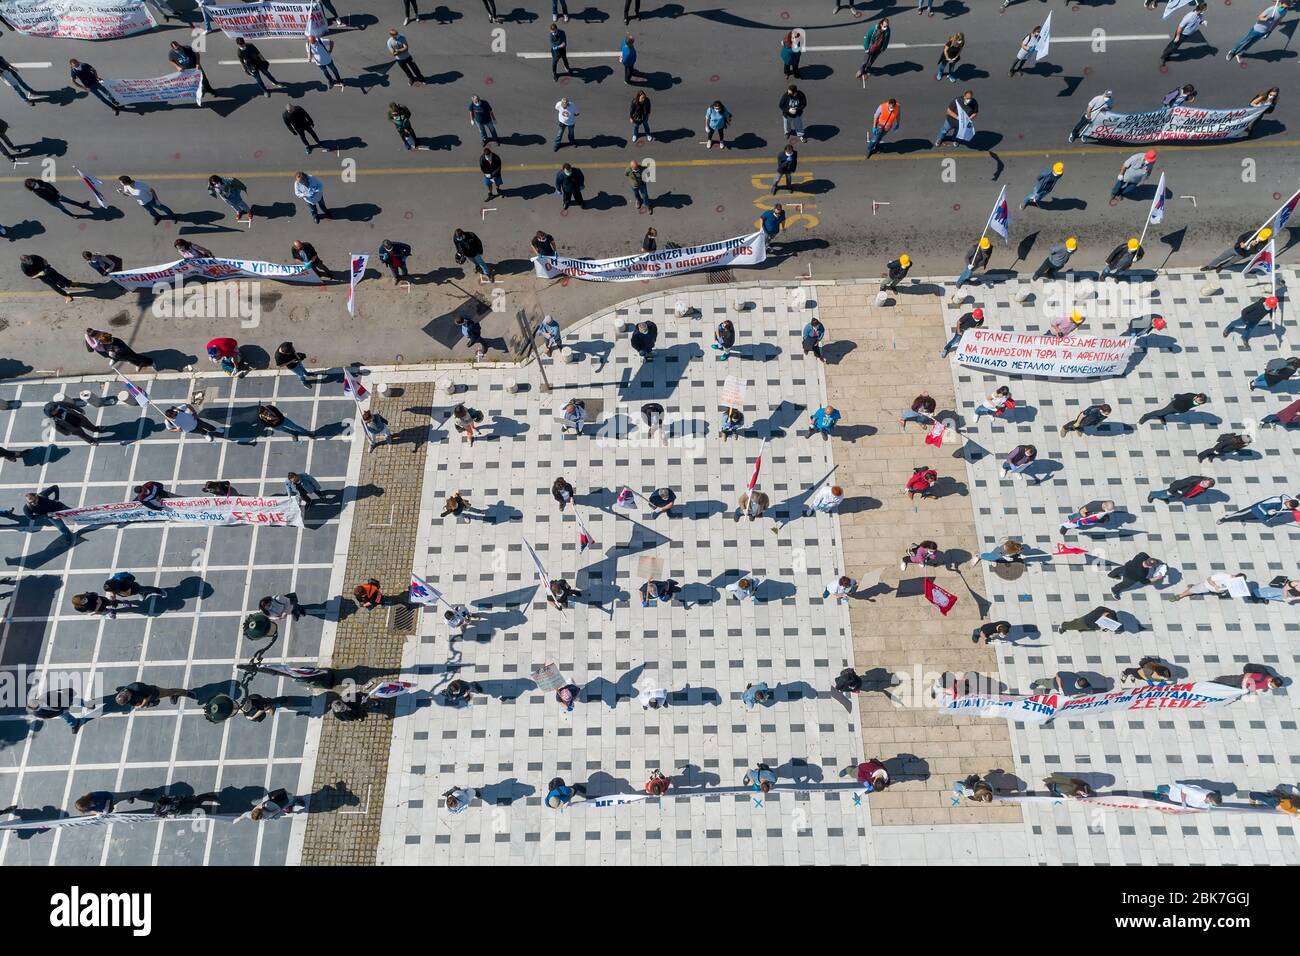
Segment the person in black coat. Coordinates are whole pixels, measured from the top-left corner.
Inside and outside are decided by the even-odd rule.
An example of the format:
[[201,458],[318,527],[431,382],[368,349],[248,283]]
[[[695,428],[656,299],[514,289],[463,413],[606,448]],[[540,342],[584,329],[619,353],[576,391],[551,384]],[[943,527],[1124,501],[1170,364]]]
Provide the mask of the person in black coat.
[[380,262],[387,266],[397,285],[403,278],[410,279],[407,263],[412,251],[409,244],[402,242],[396,242],[390,239],[384,239],[380,246],[378,255]]
[[791,145],[787,145],[783,151],[778,155],[776,162],[776,176],[771,191],[772,196],[776,194],[782,178],[785,178],[785,185],[788,190],[793,191],[792,174],[797,171],[798,161],[798,153]]
[[637,323],[631,337],[631,344],[634,350],[645,360],[650,360],[653,356],[653,352],[657,338],[657,325],[648,319]]
[[315,141],[315,145],[324,148],[323,144],[314,129],[314,120],[302,106],[294,104],[287,107],[281,117],[287,129],[299,137],[304,146],[304,152],[309,155],[313,146],[306,141],[308,134]]
[[567,210],[572,203],[577,203],[580,207],[585,209],[585,202],[582,193],[585,183],[585,177],[582,171],[566,162],[557,173],[555,179],[555,190],[563,199],[563,209]]
[[1139,418],[1139,425],[1156,418],[1162,425],[1166,425],[1166,420],[1169,416],[1184,414],[1208,402],[1208,396],[1203,393],[1176,393],[1170,402],[1161,408],[1144,414]]

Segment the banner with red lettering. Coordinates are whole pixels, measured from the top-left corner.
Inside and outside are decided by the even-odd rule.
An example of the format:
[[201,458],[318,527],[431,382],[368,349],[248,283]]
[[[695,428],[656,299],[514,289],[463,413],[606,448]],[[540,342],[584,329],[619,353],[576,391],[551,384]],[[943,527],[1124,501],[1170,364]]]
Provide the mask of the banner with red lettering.
[[102,79],[102,85],[120,105],[160,102],[192,101],[197,105],[202,106],[202,72],[198,67],[175,72],[154,78],[130,79]]
[[1089,142],[1122,143],[1136,145],[1164,142],[1201,142],[1241,138],[1249,135],[1254,125],[1270,107],[1266,106],[1250,106],[1233,109],[1205,109],[1185,105],[1160,108],[1142,113],[1118,113],[1105,110],[1096,112],[1077,136]]
[[958,346],[956,359],[958,363],[988,372],[1060,378],[1088,378],[1121,375],[1127,368],[1133,354],[1135,339],[1131,337],[1112,338],[1076,335],[1061,337],[978,329],[965,331]]
[[1231,703],[1251,693],[1243,689],[1213,682],[1200,681],[1186,683],[1145,686],[1102,694],[1067,697],[1055,693],[1023,697],[1000,695],[969,695],[946,700],[940,708],[954,716],[997,717],[1034,724],[1043,724],[1063,714],[1073,717],[1120,711],[1151,711],[1200,710],[1206,707]]
[[566,276],[594,281],[633,281],[671,276],[702,270],[714,270],[761,264],[766,258],[766,234],[760,230],[751,234],[704,245],[668,249],[615,258],[591,260],[556,256],[537,256],[532,258],[536,277],[550,279]]
[[323,36],[326,31],[325,15],[319,2],[256,2],[228,4],[202,4],[213,27],[220,30],[232,39],[302,38],[308,35]]
[[0,13],[15,31],[31,36],[93,40],[115,39],[150,30],[156,26],[156,21],[142,0],[4,0],[0,5]]
[[155,509],[133,501],[103,504],[58,512],[57,516],[69,525],[92,526],[136,522],[164,522],[189,525],[267,525],[304,527],[298,497],[232,497],[162,498]]

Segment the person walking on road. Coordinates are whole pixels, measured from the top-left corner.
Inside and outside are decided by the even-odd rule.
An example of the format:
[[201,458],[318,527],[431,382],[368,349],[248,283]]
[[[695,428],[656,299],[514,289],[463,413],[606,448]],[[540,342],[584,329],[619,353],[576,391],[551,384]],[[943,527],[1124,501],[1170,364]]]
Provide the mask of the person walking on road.
[[714,143],[715,139],[721,149],[726,150],[725,133],[731,122],[732,115],[720,100],[715,100],[705,112],[706,130],[706,148],[711,149]]
[[635,68],[637,57],[637,51],[634,44],[634,38],[628,34],[623,41],[620,48],[620,62],[623,67],[625,84],[631,85],[633,78],[640,74]]
[[398,66],[406,76],[411,86],[423,86],[425,81],[421,71],[412,56],[406,38],[395,28],[390,28],[386,45],[390,53],[394,58]]
[[798,154],[792,145],[787,144],[783,151],[778,156],[776,162],[776,175],[771,190],[772,196],[777,193],[782,178],[785,178],[785,185],[788,190],[793,192],[792,174],[797,171],[798,161]]
[[236,38],[237,57],[241,67],[248,76],[252,78],[264,96],[269,98],[271,94],[266,81],[278,89],[282,89],[283,85],[273,77],[270,71],[270,63],[256,46],[250,43],[243,37]]
[[563,61],[566,76],[573,77],[573,71],[567,56],[567,37],[564,31],[557,26],[553,19],[549,32],[549,44],[551,56],[551,64],[554,82],[558,82],[559,77],[558,64]]
[[20,271],[27,277],[40,282],[64,298],[65,303],[71,303],[73,298],[69,291],[68,287],[72,282],[55,269],[41,256],[34,254],[27,254],[20,257]]
[[586,205],[582,192],[585,186],[585,176],[582,170],[566,162],[556,174],[554,184],[555,192],[562,197],[562,210],[566,210],[575,202],[580,208],[585,209]]
[[1249,30],[1228,52],[1225,59],[1230,60],[1235,59],[1238,64],[1242,63],[1241,56],[1256,43],[1270,35],[1274,28],[1282,21],[1291,6],[1289,0],[1277,0],[1259,14]]
[[803,117],[804,112],[807,106],[807,96],[791,83],[779,101],[779,108],[781,112],[783,121],[783,134],[787,139],[793,135],[797,135],[802,143],[806,143],[807,139]]
[[308,206],[315,224],[319,224],[322,218],[332,218],[332,213],[325,204],[323,185],[319,179],[304,172],[298,172],[295,177],[294,184],[294,195]]
[[70,72],[70,77],[74,87],[82,88],[112,109],[115,115],[120,115],[122,107],[103,84],[94,66],[88,63],[84,63],[74,58],[69,60]]
[[1038,207],[1041,203],[1052,191],[1063,175],[1065,168],[1063,162],[1055,162],[1051,168],[1042,170],[1038,177],[1034,188],[1022,201],[1022,209],[1032,204]]
[[645,175],[646,170],[636,159],[629,161],[629,169],[624,173],[630,184],[633,196],[636,201],[636,208],[639,213],[644,207],[649,215],[653,215],[654,207],[648,193]]
[[418,140],[412,125],[412,115],[410,109],[404,105],[396,102],[390,102],[387,113],[387,118],[394,126],[405,148],[409,151],[418,147]]
[[81,218],[63,208],[64,204],[81,208],[93,213],[93,209],[88,202],[78,201],[65,196],[59,191],[55,185],[42,179],[32,178],[26,178],[23,182],[24,187],[31,193],[65,214],[77,218]]
[[34,107],[37,102],[35,98],[38,94],[26,82],[21,75],[4,57],[0,57],[0,78],[13,89],[16,95],[27,104]]
[[1050,247],[1047,255],[1033,275],[1034,280],[1042,278],[1055,279],[1060,270],[1067,265],[1072,255],[1077,249],[1077,237],[1070,236],[1062,243],[1056,243]]
[[1110,110],[1113,104],[1113,91],[1107,90],[1093,97],[1086,106],[1084,112],[1069,135],[1068,142],[1074,142],[1083,131],[1096,117],[1101,112]]
[[176,219],[175,213],[168,207],[160,201],[154,189],[147,184],[125,175],[118,176],[119,185],[118,192],[133,199],[147,212],[151,215],[155,226],[159,224],[163,218]]
[[503,181],[501,172],[502,168],[502,162],[499,156],[485,145],[479,160],[479,166],[487,192],[484,201],[489,201],[494,198],[502,196]]
[[282,119],[287,129],[299,137],[304,147],[304,154],[310,154],[314,144],[308,144],[307,137],[311,136],[315,146],[325,148],[314,128],[314,121],[310,114],[301,106],[297,104],[289,104],[282,115]]
[[865,156],[869,159],[879,146],[886,132],[896,131],[901,126],[901,111],[897,99],[890,98],[878,106],[873,117],[872,127],[868,140]]
[[305,42],[306,60],[316,65],[320,70],[325,79],[327,91],[336,86],[341,89],[344,85],[342,78],[332,56],[335,41],[315,36],[308,36]]
[[779,51],[783,67],[783,73],[786,78],[802,79],[800,72],[800,61],[803,48],[802,39],[793,31],[789,31],[782,40]]
[[242,197],[247,187],[242,181],[235,177],[224,177],[214,174],[209,177],[207,189],[209,195],[226,203],[235,214],[236,221],[246,221],[251,223],[253,219],[252,206]]
[[556,103],[557,127],[552,151],[558,151],[561,147],[561,142],[566,133],[570,147],[576,145],[575,138],[576,119],[579,114],[578,105],[566,96]]
[[1207,21],[1205,14],[1208,5],[1202,0],[1198,0],[1190,11],[1182,17],[1171,40],[1164,48],[1160,56],[1160,65],[1164,66],[1185,40],[1192,35],[1200,33],[1201,29]]
[[765,211],[760,218],[761,226],[769,246],[777,246],[777,240],[786,220],[786,214],[782,204],[778,203],[771,208]]
[[295,239],[291,246],[291,253],[294,259],[308,266],[317,275],[324,280],[332,282],[335,277],[332,271],[325,266],[314,247],[310,242]]
[[[87,351],[91,351],[101,355],[109,360],[110,366],[125,361],[135,365],[138,371],[154,366],[154,359],[137,352],[121,339],[108,332],[87,328],[84,334]],[[117,266],[120,268],[120,259]]]
[[1150,175],[1157,157],[1155,149],[1133,154],[1126,159],[1121,168],[1112,187],[1110,205],[1114,206],[1145,181]]
[[643,134],[648,142],[654,141],[648,122],[652,107],[650,99],[644,91],[639,91],[632,101],[629,110],[629,119],[632,126],[632,136],[631,143],[635,145]]
[[891,31],[889,20],[887,16],[871,27],[864,37],[863,46],[866,56],[864,61],[856,75],[862,82],[864,87],[876,60],[887,48],[889,44]]
[[489,142],[500,143],[495,124],[495,116],[491,104],[477,95],[472,95],[469,105],[469,114],[471,122],[478,130],[482,143],[486,147]]

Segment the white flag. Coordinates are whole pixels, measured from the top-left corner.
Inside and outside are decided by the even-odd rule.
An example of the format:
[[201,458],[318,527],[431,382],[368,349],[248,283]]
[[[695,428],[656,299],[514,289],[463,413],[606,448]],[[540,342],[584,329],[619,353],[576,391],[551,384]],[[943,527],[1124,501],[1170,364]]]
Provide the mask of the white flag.
[[995,232],[1003,238],[1005,242],[1009,242],[1009,208],[1006,198],[1006,186],[1004,185],[1001,190],[998,198],[991,212],[988,225]]
[[368,261],[368,255],[364,254],[352,253],[350,263],[350,284],[347,304],[347,308],[350,315],[355,314],[355,295],[357,284],[364,275]]
[[522,543],[535,564],[538,576],[549,597],[550,589],[550,580],[541,562],[532,545],[525,538]]
[[1046,57],[1049,51],[1051,38],[1050,34],[1052,14],[1050,10],[1041,28],[1041,32],[1035,47],[1035,51],[1036,59],[1040,61]]
[[1168,0],[1162,18],[1168,18],[1173,13],[1179,9],[1194,2],[1194,0]]
[[351,370],[345,366],[342,370],[344,392],[360,406],[369,395],[368,389],[359,381]]
[[128,393],[135,402],[141,407],[147,407],[150,403],[150,398],[147,392],[134,384],[119,370],[115,368],[113,369],[122,380],[126,387]]
[[1166,181],[1165,174],[1163,171],[1157,185],[1148,216],[1149,224],[1158,225],[1163,222],[1165,210],[1165,203]]
[[412,572],[409,591],[410,601],[424,605],[435,605],[442,599],[442,593],[428,584],[424,578]]
[[969,142],[973,137],[975,133],[975,129],[973,123],[963,109],[959,101],[954,104],[956,110],[958,122],[957,130],[955,136],[956,139],[963,142]]

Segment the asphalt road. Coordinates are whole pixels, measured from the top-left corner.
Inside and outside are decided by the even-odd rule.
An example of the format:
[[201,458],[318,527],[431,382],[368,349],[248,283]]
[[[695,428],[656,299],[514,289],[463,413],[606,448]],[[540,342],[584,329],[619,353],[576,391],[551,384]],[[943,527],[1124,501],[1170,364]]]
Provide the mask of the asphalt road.
[[[477,231],[514,292],[552,307],[545,284],[530,275],[528,239],[539,227],[555,235],[564,253],[595,257],[633,252],[651,223],[663,242],[690,244],[748,232],[767,204],[775,157],[784,144],[777,102],[786,84],[777,50],[785,30],[803,26],[811,45],[801,61],[810,141],[800,147],[801,195],[786,196],[791,259],[770,263],[774,274],[876,275],[886,260],[906,250],[924,275],[954,274],[1004,182],[1013,206],[1012,242],[994,255],[993,267],[1011,267],[1018,254],[1035,266],[1047,244],[1069,233],[1081,238],[1077,266],[1095,269],[1112,246],[1140,227],[1151,188],[1112,209],[1107,190],[1122,159],[1133,150],[1067,143],[1067,134],[1090,96],[1110,87],[1120,111],[1154,108],[1167,90],[1190,81],[1202,92],[1197,105],[1234,108],[1273,84],[1283,89],[1280,105],[1247,141],[1204,147],[1162,147],[1156,172],[1167,172],[1172,198],[1152,265],[1200,266],[1233,235],[1262,221],[1297,184],[1294,17],[1237,65],[1222,56],[1265,4],[1212,0],[1204,43],[1190,41],[1164,71],[1157,57],[1182,12],[1167,20],[1133,2],[1060,5],[1021,0],[1007,10],[949,0],[930,18],[907,6],[860,3],[858,13],[831,14],[833,3],[755,0],[723,7],[645,0],[642,20],[632,25],[658,140],[630,147],[627,108],[632,95],[614,55],[625,32],[618,0],[573,3],[567,31],[575,77],[553,83],[546,53],[549,3],[498,3],[508,23],[492,28],[476,0],[440,6],[403,30],[429,83],[411,88],[386,55],[386,30],[402,24],[399,0],[337,1],[350,26],[333,32],[347,89],[327,91],[296,40],[259,41],[275,74],[289,89],[264,99],[236,64],[234,42],[220,33],[207,36],[203,62],[218,94],[201,107],[169,106],[115,117],[99,101],[68,88],[67,58],[89,60],[104,77],[149,77],[168,73],[167,42],[190,34],[175,23],[143,36],[98,43],[4,35],[0,53],[21,68],[29,83],[54,99],[29,109],[0,87],[0,108],[14,142],[35,144],[0,190],[0,221],[11,230],[0,262],[0,291],[17,306],[31,298],[33,284],[18,273],[18,254],[38,251],[73,278],[96,279],[80,262],[81,249],[116,252],[131,268],[170,260],[175,236],[186,235],[224,255],[287,261],[291,238],[310,238],[335,270],[345,268],[348,251],[372,251],[386,235],[412,244],[415,268],[441,280],[462,275],[452,261],[450,233],[457,225]],[[122,215],[112,218],[66,218],[23,191],[19,182],[48,161],[68,195],[86,197],[72,164],[108,181],[125,172],[152,184],[183,221],[155,228],[132,201],[110,194]],[[483,212],[478,139],[465,111],[472,92],[488,98],[497,113],[508,194]],[[947,101],[967,87],[979,98],[977,149],[931,147]],[[263,216],[248,230],[205,191],[213,171],[242,177]],[[1006,74],[1019,40],[1052,9],[1054,41],[1048,61],[1013,79]],[[315,226],[292,196],[292,175],[301,168],[321,176],[338,218]],[[862,157],[865,132],[877,103],[891,94],[902,102],[902,127],[870,162]],[[865,28],[888,13],[894,38],[865,91],[855,77]],[[562,160],[585,169],[591,209],[562,212],[549,183]],[[622,172],[631,157],[656,161],[655,216],[637,215]],[[279,117],[288,102],[303,103],[331,150],[306,157]],[[1052,209],[1017,212],[1039,169],[1058,159],[1067,165]],[[704,109],[720,98],[733,113],[734,149],[706,151],[701,144]],[[968,39],[957,84],[933,80],[938,44],[959,29]],[[563,94],[579,105],[578,147],[553,151],[554,103]],[[392,99],[409,105],[426,151],[406,152],[384,114]],[[587,297],[611,301],[642,290],[613,284]]]

